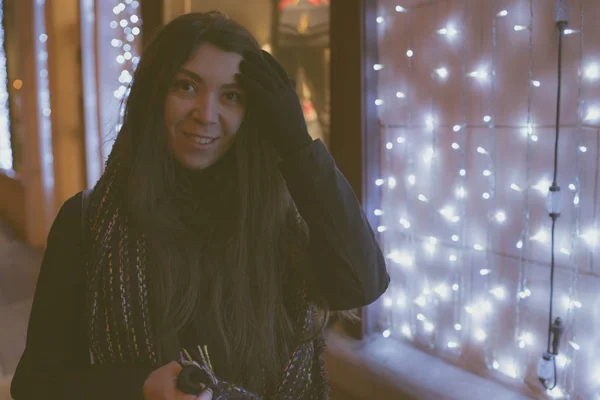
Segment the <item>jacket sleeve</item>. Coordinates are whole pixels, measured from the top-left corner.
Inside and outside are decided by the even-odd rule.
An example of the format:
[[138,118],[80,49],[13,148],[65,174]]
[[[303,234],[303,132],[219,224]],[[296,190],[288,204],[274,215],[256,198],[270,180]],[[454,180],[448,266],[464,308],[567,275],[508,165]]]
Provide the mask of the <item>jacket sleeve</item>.
[[84,309],[84,292],[81,227],[81,197],[79,193],[64,204],[54,222],[50,231],[37,283],[28,326],[25,350],[18,365],[11,384],[11,395],[16,400],[35,400],[43,398],[60,399],[142,399],[142,385],[152,368],[110,368],[90,366],[85,326]]
[[309,245],[313,261],[309,267],[307,278],[327,303],[331,310],[346,310],[361,307],[372,303],[384,293],[390,281],[386,268],[385,260],[363,210],[350,185],[336,166],[334,160],[320,140],[317,140],[281,162],[280,169],[287,183],[288,189],[301,215],[309,228],[310,241]]

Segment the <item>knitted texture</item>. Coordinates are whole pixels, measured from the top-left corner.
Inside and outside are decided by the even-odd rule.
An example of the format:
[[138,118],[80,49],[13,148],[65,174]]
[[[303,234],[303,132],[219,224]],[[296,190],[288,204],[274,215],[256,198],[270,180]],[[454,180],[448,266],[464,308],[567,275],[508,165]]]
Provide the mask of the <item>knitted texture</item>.
[[[125,212],[119,188],[122,184],[118,173],[119,165],[114,159],[109,158],[106,171],[94,189],[87,217],[89,244],[86,271],[87,295],[86,301],[88,338],[93,363],[103,365],[151,365],[159,368],[158,351],[153,333],[148,293],[146,249],[147,245],[144,235],[134,229]],[[277,383],[272,390],[265,389],[265,393],[252,393],[233,383],[221,381],[216,377],[212,387],[214,400],[237,399],[266,399],[323,400],[328,398],[329,389],[321,356],[325,346],[324,334],[320,334],[296,344],[279,378],[266,379]],[[289,303],[297,307],[292,311],[298,338],[306,337],[313,327],[316,306],[307,298],[306,281],[300,278],[296,290],[290,293]],[[302,219],[297,213],[296,218],[298,229],[306,229]]]

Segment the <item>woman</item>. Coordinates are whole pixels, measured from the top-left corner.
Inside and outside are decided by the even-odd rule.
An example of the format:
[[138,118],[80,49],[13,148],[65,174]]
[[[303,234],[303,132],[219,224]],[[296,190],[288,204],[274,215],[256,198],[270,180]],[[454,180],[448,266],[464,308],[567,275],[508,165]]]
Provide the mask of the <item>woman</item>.
[[[262,51],[248,31],[218,12],[183,15],[165,26],[148,47],[138,65],[125,110],[124,119],[104,173],[87,200],[81,193],[64,203],[50,232],[31,313],[26,348],[12,382],[12,394],[15,400],[48,398],[73,399],[238,399],[327,399],[327,386],[322,367],[323,328],[326,311],[350,310],[374,302],[390,284],[384,260],[355,195],[320,141],[312,141],[307,132],[299,101],[283,70],[272,57]],[[206,369],[203,398],[185,394],[178,376],[187,361],[181,359],[181,349],[187,349],[196,363]]]

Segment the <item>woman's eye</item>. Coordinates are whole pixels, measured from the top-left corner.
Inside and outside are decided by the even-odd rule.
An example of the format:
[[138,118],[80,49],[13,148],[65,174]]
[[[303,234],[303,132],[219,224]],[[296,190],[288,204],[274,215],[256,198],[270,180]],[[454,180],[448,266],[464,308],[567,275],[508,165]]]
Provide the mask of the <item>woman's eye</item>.
[[192,82],[184,80],[179,80],[174,83],[175,88],[184,92],[190,93],[196,90],[195,86]]
[[236,92],[228,92],[224,94],[226,101],[233,103],[239,103],[242,101],[242,97],[240,93]]

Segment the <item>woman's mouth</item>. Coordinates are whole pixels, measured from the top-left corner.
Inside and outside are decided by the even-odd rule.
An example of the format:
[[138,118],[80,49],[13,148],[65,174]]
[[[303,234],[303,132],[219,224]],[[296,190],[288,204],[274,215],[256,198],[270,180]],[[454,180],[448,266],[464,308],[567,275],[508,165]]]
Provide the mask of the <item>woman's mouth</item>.
[[194,142],[196,144],[203,145],[207,145],[212,143],[219,139],[218,138],[218,137],[214,138],[212,137],[193,135],[195,134],[189,134],[184,132],[185,137],[189,140]]

